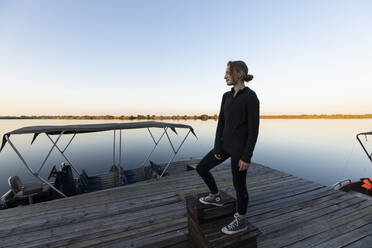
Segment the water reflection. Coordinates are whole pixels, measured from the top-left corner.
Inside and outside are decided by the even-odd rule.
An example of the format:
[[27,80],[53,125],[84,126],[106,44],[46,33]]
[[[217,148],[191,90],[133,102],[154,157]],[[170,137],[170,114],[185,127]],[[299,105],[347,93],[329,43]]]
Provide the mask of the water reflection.
[[[372,165],[356,140],[355,135],[360,132],[372,130],[372,119],[350,119],[346,120],[314,119],[312,120],[268,120],[262,121],[260,139],[255,154],[256,160],[277,169],[326,185],[332,185],[337,181],[347,177],[356,180],[362,177],[368,177],[372,176]],[[371,141],[367,145],[370,151],[372,151]]]
[[[372,131],[372,119],[336,120],[323,119],[303,120],[266,120],[261,120],[259,137],[252,160],[259,163],[326,185],[330,185],[346,177],[353,179],[361,177],[372,176],[372,169],[371,164],[355,139],[357,132]],[[113,131],[95,133],[78,134],[68,148],[65,154],[80,172],[84,167],[89,174],[93,174],[106,172],[113,163]],[[189,135],[175,159],[176,160],[192,157],[202,157],[212,148],[217,122],[213,120],[206,121],[196,120],[171,120],[166,122],[187,124],[193,126],[198,138]],[[123,130],[122,137],[122,165],[126,168],[134,168],[140,166],[155,144],[146,129],[131,130]],[[11,139],[21,153],[34,169],[38,169],[52,145],[49,139],[42,133],[31,147],[32,135],[12,135]],[[0,195],[8,189],[7,178],[12,175],[19,175],[24,183],[37,180],[31,177],[8,143],[0,154]],[[20,127],[39,125],[64,125],[94,123],[108,123],[116,121],[88,120],[0,120],[0,135]],[[157,162],[166,162],[172,155],[172,148],[164,135],[151,159]],[[58,151],[54,149],[41,174],[45,178],[54,164],[58,165],[65,161]],[[177,129],[178,135],[168,132],[175,147],[180,145],[188,130],[184,129]],[[59,142],[60,148],[65,147],[72,135],[64,135]],[[152,128],[151,130],[156,140],[162,135],[162,129]],[[120,162],[117,149],[116,154],[116,163]],[[368,150],[372,151],[371,142],[368,142]],[[117,131],[117,142],[119,136]]]

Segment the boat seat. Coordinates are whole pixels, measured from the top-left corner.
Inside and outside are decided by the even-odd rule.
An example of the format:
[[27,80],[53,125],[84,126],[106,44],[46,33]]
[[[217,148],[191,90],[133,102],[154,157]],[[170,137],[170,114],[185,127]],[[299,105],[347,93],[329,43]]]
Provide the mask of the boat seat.
[[88,191],[96,190],[101,188],[101,184],[100,180],[96,177],[88,177],[88,176],[84,169],[82,172],[83,173],[79,175],[80,181],[84,189]]
[[136,173],[132,170],[123,170],[122,172],[122,176],[125,184],[129,184],[139,182],[139,180],[135,177]]
[[24,186],[19,177],[17,176],[12,176],[8,178],[8,183],[11,189],[14,193],[14,194],[18,194],[17,193],[22,191],[24,187]]
[[23,190],[23,194],[28,195],[32,194],[39,193],[43,192],[43,188],[41,183],[39,184],[25,185]]
[[136,173],[132,170],[124,170],[125,175],[128,176],[134,176]]
[[[163,170],[160,165],[155,164],[154,162],[150,160],[149,162],[150,162],[152,170],[158,175],[160,176],[163,172],[164,168]],[[164,176],[170,175],[169,174],[167,170],[164,174]]]
[[21,198],[25,198],[29,197],[30,203],[32,203],[32,197],[40,193],[48,191],[50,188],[49,186],[41,183],[23,184],[19,177],[17,176],[12,176],[8,178],[8,183],[16,198],[17,197]]
[[98,176],[88,176],[84,168],[82,171],[82,174],[89,180],[97,180],[98,182],[99,178]]

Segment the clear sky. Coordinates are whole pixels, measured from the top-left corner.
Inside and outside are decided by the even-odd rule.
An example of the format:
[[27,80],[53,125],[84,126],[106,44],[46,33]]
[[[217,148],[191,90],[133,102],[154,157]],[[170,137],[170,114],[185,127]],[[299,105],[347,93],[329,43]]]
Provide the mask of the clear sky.
[[108,114],[112,115],[151,114],[161,115],[174,114],[218,114],[223,92],[230,90],[223,78],[228,60],[244,60],[255,78],[247,85],[256,92],[260,100],[261,114],[325,114],[348,113],[355,114],[372,113],[372,1],[368,0],[301,0],[263,0],[259,1],[187,0],[77,1],[73,0],[55,1],[6,1],[0,0],[0,115],[95,115]]

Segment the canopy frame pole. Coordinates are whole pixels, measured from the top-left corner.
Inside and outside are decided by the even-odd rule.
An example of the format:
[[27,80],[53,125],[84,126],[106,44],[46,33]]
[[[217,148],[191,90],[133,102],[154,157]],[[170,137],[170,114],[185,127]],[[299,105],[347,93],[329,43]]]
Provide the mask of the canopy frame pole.
[[372,162],[372,152],[370,156],[367,150],[361,141],[359,137],[359,135],[363,135],[361,134],[357,134],[356,137],[363,149],[366,154],[371,162]]
[[115,154],[116,150],[116,129],[114,129],[114,133],[113,146],[113,163],[112,167],[114,175],[114,184],[115,188],[117,185],[117,181],[116,172],[117,174],[116,167],[117,169],[116,162],[116,158]]
[[68,146],[69,146],[76,135],[76,133],[74,133],[74,134],[67,145],[66,146],[64,150],[61,152],[64,153],[65,152]]
[[[54,145],[55,142],[55,145],[57,149],[69,164],[73,169],[78,176],[80,175],[78,171],[73,165],[70,160],[66,157],[64,153],[67,147],[62,151],[61,150],[56,143],[58,141],[54,142],[53,140],[48,134],[46,134],[49,139]],[[71,142],[72,140],[75,136],[76,134],[72,137]]]
[[39,174],[41,170],[45,164],[51,153],[56,146],[57,143],[63,134],[63,130],[59,135],[55,143],[53,141],[53,145],[52,147],[49,151],[43,162],[39,168],[36,173]]
[[173,145],[167,132],[166,133],[167,137],[169,141],[174,153],[176,153],[176,151]]
[[122,130],[120,129],[119,144],[119,169],[121,165],[121,160],[122,146]]
[[[160,176],[161,178],[164,174],[168,169],[170,165],[170,164],[173,160],[177,154],[183,144],[190,133],[191,131],[190,129],[189,132],[188,132],[178,148],[174,153],[174,154],[164,169],[161,175]],[[172,144],[170,139],[168,135],[167,133],[167,135],[169,140],[171,144]],[[173,144],[172,147],[173,149]]]
[[119,144],[119,175],[118,175],[120,183],[122,180],[123,182],[122,175],[121,159],[122,147],[122,131],[120,128]]
[[29,171],[31,174],[44,183],[45,183],[48,185],[54,190],[61,195],[61,196],[66,198],[67,196],[60,191],[51,184],[51,183],[39,176],[39,174],[34,172],[30,166],[27,163],[20,153],[13,144],[7,134],[6,136],[5,134],[5,138],[7,141],[11,146],[21,160],[25,166]]
[[115,151],[116,143],[115,145],[116,141],[115,143],[116,134],[116,130],[114,128],[114,132],[113,147],[113,165],[115,165]]
[[[150,133],[151,136],[155,144],[155,145],[152,150],[144,161],[141,165],[141,167],[144,167],[147,162],[155,150],[163,136],[164,136],[165,132],[165,131],[162,134],[158,141],[156,141],[151,132],[149,128],[147,128]],[[166,126],[165,130],[167,129],[167,128]]]

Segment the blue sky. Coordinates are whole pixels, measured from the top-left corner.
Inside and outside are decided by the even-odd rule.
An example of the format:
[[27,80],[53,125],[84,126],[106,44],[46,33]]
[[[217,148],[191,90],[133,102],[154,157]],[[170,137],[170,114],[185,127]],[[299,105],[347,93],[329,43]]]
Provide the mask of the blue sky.
[[74,115],[189,114],[218,114],[222,94],[231,88],[223,80],[226,64],[229,60],[244,60],[255,78],[247,85],[256,92],[260,100],[261,114],[321,114],[350,113],[355,114],[372,113],[372,1],[321,0],[303,1],[288,0],[240,1],[183,1],[179,0],[99,1],[0,1],[0,115]]

